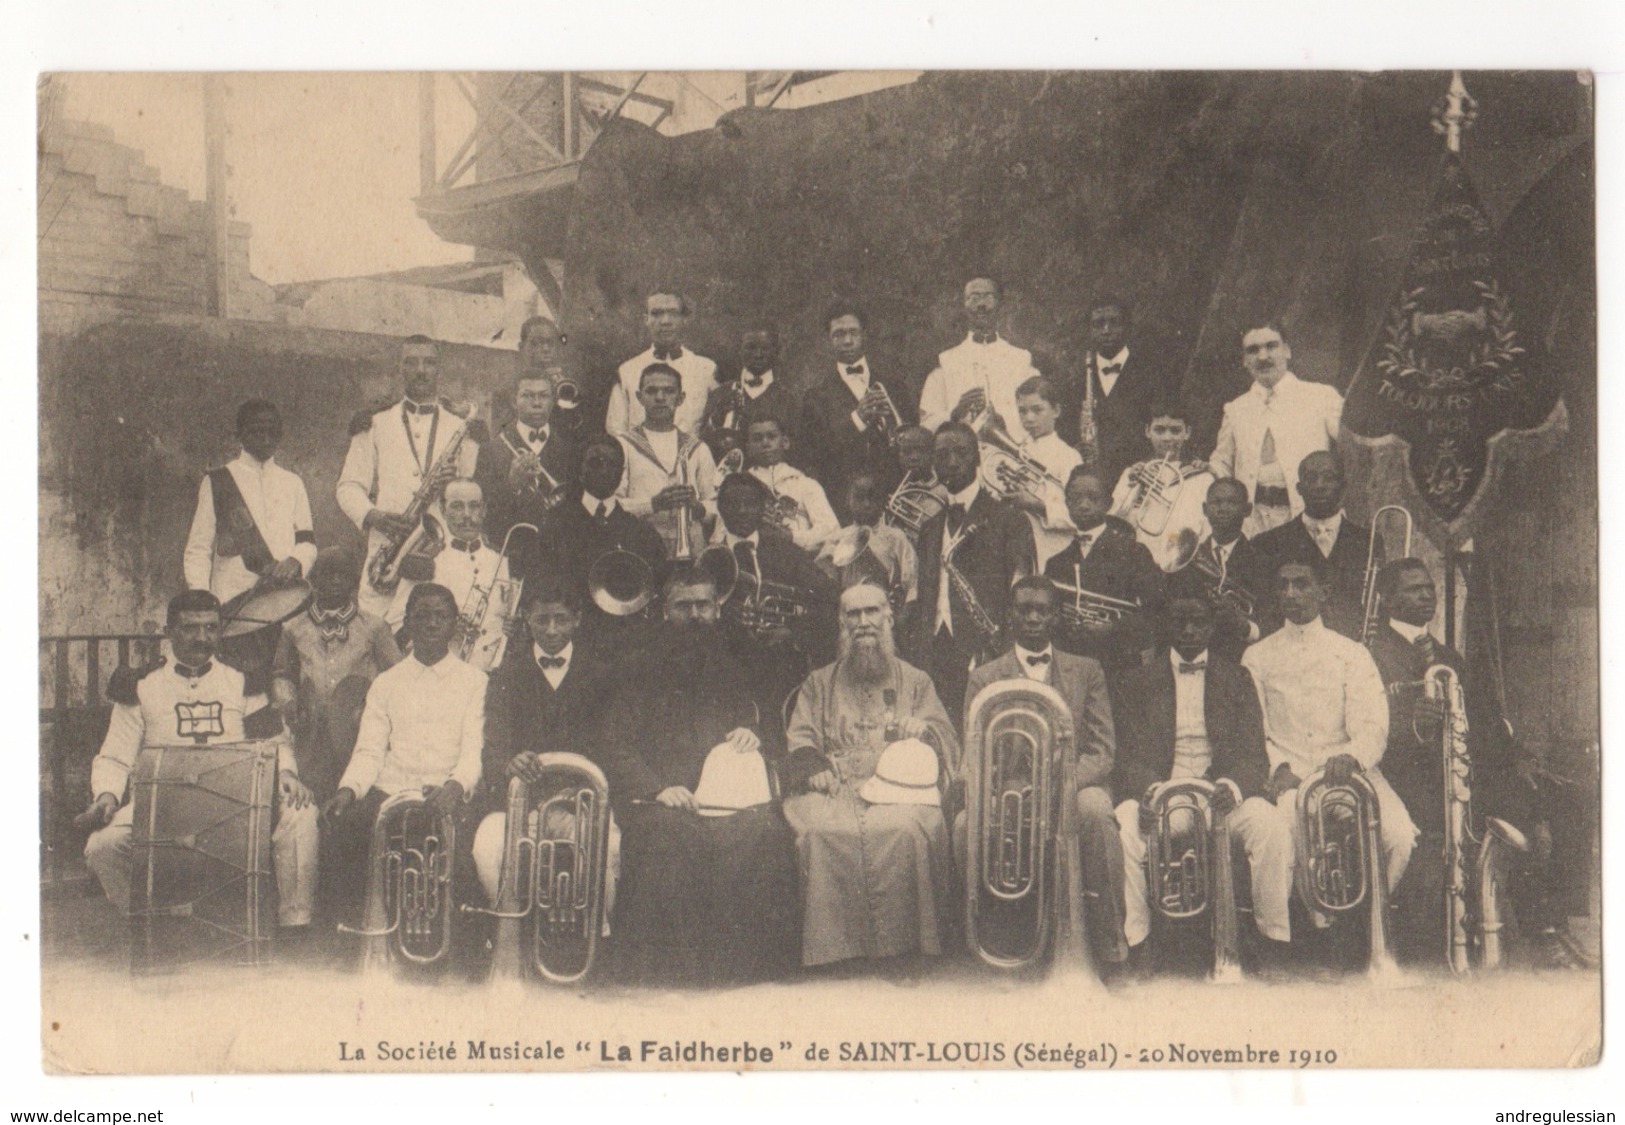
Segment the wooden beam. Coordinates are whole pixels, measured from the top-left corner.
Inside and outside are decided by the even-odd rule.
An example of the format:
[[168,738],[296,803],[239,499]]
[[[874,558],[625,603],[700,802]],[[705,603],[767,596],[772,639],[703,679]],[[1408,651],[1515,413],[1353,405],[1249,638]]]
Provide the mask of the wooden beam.
[[426,194],[434,188],[437,176],[435,104],[435,75],[431,73],[419,74],[418,102],[419,106],[419,162],[420,194]]

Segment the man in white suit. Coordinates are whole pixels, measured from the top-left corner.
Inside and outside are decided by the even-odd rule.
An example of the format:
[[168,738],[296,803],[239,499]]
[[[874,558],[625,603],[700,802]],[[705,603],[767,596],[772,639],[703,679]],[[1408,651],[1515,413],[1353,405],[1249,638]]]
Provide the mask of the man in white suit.
[[1299,516],[1304,506],[1297,489],[1298,465],[1310,453],[1333,450],[1339,432],[1342,398],[1331,386],[1299,380],[1288,368],[1292,353],[1278,324],[1268,323],[1249,328],[1242,337],[1244,363],[1255,382],[1247,392],[1226,405],[1211,464],[1215,477],[1234,477],[1246,485],[1254,507],[1243,530],[1250,538]]
[[679,373],[683,398],[674,417],[677,428],[687,434],[700,435],[709,397],[717,382],[717,367],[713,360],[684,347],[682,340],[690,315],[690,305],[683,295],[668,291],[654,291],[646,299],[644,320],[651,344],[650,348],[622,363],[610,392],[605,428],[612,435],[624,437],[644,422],[645,412],[639,394],[642,374],[650,366],[660,362]]

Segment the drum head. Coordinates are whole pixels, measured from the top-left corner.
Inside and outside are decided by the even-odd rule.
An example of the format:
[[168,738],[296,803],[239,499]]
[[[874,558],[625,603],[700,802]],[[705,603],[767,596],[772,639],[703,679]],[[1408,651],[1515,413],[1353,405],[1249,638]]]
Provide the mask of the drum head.
[[302,579],[293,579],[276,585],[262,584],[227,602],[222,611],[222,637],[228,638],[245,635],[269,626],[286,622],[305,610],[314,597],[311,585]]

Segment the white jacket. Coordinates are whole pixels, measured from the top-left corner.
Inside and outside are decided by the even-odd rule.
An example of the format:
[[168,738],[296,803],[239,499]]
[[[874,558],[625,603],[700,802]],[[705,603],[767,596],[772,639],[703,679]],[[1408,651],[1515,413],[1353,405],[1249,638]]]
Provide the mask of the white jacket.
[[1314,452],[1329,450],[1339,434],[1342,397],[1334,388],[1323,384],[1304,382],[1288,371],[1270,393],[1255,382],[1246,393],[1226,404],[1211,464],[1216,477],[1233,477],[1244,483],[1251,497],[1257,484],[1264,433],[1273,432],[1277,460],[1285,476],[1292,516],[1297,517],[1303,506],[1297,487],[1298,467],[1303,458]]

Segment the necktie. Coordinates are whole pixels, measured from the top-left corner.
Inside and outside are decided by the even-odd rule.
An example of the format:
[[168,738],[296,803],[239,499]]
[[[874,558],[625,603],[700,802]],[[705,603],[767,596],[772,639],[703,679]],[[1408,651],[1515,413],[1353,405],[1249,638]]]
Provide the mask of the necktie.
[[1030,666],[1035,667],[1049,664],[1052,658],[1050,653],[1044,653],[1042,654],[1024,657],[1025,662]]
[[996,341],[997,337],[996,332],[972,332],[972,341],[977,344],[988,345]]
[[1207,666],[1206,661],[1188,662],[1181,661],[1178,666],[1178,672],[1181,674],[1194,674],[1203,671]]
[[861,362],[856,364],[846,365],[845,370],[846,374],[856,376],[865,374],[865,367]]
[[1275,441],[1272,430],[1266,429],[1262,442],[1260,456],[1260,465],[1274,464],[1277,460]]
[[607,522],[608,514],[607,502],[600,500],[594,517],[601,523]]
[[565,658],[561,656],[544,656],[538,658],[537,662],[540,668],[547,670],[563,669],[566,664]]
[[1430,634],[1424,632],[1411,643],[1426,665],[1430,665],[1435,661],[1436,649],[1435,642]]
[[465,552],[471,555],[475,553],[481,545],[480,540],[464,540],[452,538],[450,542],[450,547],[454,550]]
[[654,358],[658,361],[666,362],[681,359],[683,352],[682,346],[665,347],[656,345],[653,350]]
[[950,503],[948,510],[948,525],[950,532],[957,531],[963,524],[966,514],[966,506],[960,503]]
[[528,443],[533,446],[541,444],[546,436],[542,430],[536,429],[531,429],[528,435]]

